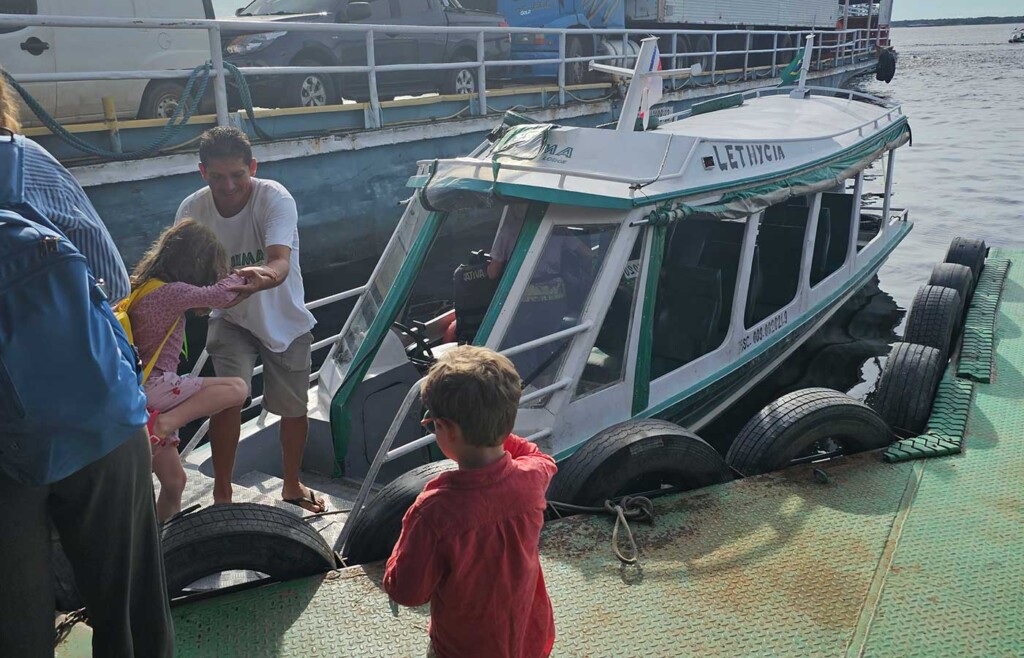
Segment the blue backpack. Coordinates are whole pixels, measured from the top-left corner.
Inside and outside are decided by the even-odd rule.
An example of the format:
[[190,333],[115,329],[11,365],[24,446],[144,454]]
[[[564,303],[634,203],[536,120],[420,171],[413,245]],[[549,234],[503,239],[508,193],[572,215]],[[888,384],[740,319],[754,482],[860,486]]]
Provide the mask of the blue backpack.
[[85,258],[58,228],[24,199],[24,137],[0,135],[0,471],[27,485],[42,485],[62,479],[111,452],[145,424],[148,417],[137,355],[111,310],[105,294],[90,273]]

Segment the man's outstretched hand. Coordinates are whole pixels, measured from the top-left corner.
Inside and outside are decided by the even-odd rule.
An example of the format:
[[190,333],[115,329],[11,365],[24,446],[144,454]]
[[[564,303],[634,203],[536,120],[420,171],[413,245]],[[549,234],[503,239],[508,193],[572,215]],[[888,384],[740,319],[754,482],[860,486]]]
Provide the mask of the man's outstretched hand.
[[244,283],[235,285],[228,288],[229,291],[235,291],[247,297],[253,293],[275,287],[280,283],[281,278],[277,271],[270,267],[266,266],[252,266],[237,270],[236,273],[245,279]]

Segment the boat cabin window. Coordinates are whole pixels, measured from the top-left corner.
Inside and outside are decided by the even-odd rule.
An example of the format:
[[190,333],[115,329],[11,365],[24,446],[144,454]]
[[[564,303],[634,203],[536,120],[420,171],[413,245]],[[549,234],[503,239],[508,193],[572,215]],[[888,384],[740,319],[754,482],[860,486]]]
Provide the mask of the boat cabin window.
[[793,301],[799,288],[804,241],[810,209],[803,205],[776,204],[765,209],[761,216],[751,266],[745,313],[745,326],[749,328],[775,313]]
[[[883,156],[873,162],[861,176],[860,181],[861,188],[859,213],[856,219],[858,223],[856,251],[860,251],[868,245],[881,231],[883,222],[881,210],[884,204],[886,179],[889,173],[885,164],[888,160]],[[851,179],[847,183],[852,195],[858,183],[856,179]],[[880,169],[882,173],[875,173]]]
[[637,295],[637,285],[641,268],[641,261],[643,242],[642,236],[638,235],[600,329],[578,385],[576,395],[580,397],[606,387],[623,379],[630,328],[634,312]]
[[741,221],[687,219],[671,226],[666,237],[663,260],[657,287],[653,324],[651,377],[656,378],[678,368],[715,349],[721,345],[727,334],[740,264],[745,223]]
[[845,264],[850,246],[851,224],[854,215],[855,195],[850,191],[822,193],[819,218],[819,224],[814,247],[815,251],[810,274],[810,285],[814,286],[838,270]]
[[[558,225],[553,227],[536,262],[530,280],[499,349],[504,350],[578,325],[584,308],[619,224],[585,224],[580,226]],[[526,387],[540,388],[552,384],[572,338],[567,338],[534,348],[511,357]]]

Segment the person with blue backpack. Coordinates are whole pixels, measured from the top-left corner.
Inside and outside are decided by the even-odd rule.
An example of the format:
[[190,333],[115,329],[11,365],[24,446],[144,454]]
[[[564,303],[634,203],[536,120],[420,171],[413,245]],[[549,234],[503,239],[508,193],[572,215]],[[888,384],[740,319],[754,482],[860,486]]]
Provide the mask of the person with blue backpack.
[[[55,598],[51,551],[51,525],[56,527],[93,627],[93,656],[173,656],[173,639],[150,467],[150,444],[145,428],[148,417],[137,355],[110,307],[111,299],[128,294],[127,272],[87,198],[72,176],[37,144],[20,136],[11,96],[0,77],[0,521],[0,656],[53,656]],[[101,273],[107,284],[106,293],[97,275]]]

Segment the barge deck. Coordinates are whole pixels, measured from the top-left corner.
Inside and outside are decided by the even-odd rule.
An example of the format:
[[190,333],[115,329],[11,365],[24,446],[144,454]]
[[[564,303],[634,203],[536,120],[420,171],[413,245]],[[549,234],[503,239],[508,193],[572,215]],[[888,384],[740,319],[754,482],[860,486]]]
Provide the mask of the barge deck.
[[[579,516],[548,523],[541,540],[541,558],[556,617],[557,637],[553,656],[1018,656],[1024,654],[1024,438],[1024,251],[992,250],[968,314],[961,363],[950,362],[925,438],[903,441],[888,450],[808,465],[655,500],[655,524],[631,524],[640,552],[639,566],[622,566],[611,551],[611,518]],[[424,656],[427,645],[427,607],[393,613],[380,585],[384,565],[374,564],[175,606],[177,656]],[[63,657],[88,655],[88,632],[79,626],[57,653]],[[934,459],[911,459],[961,450],[960,454]]]

